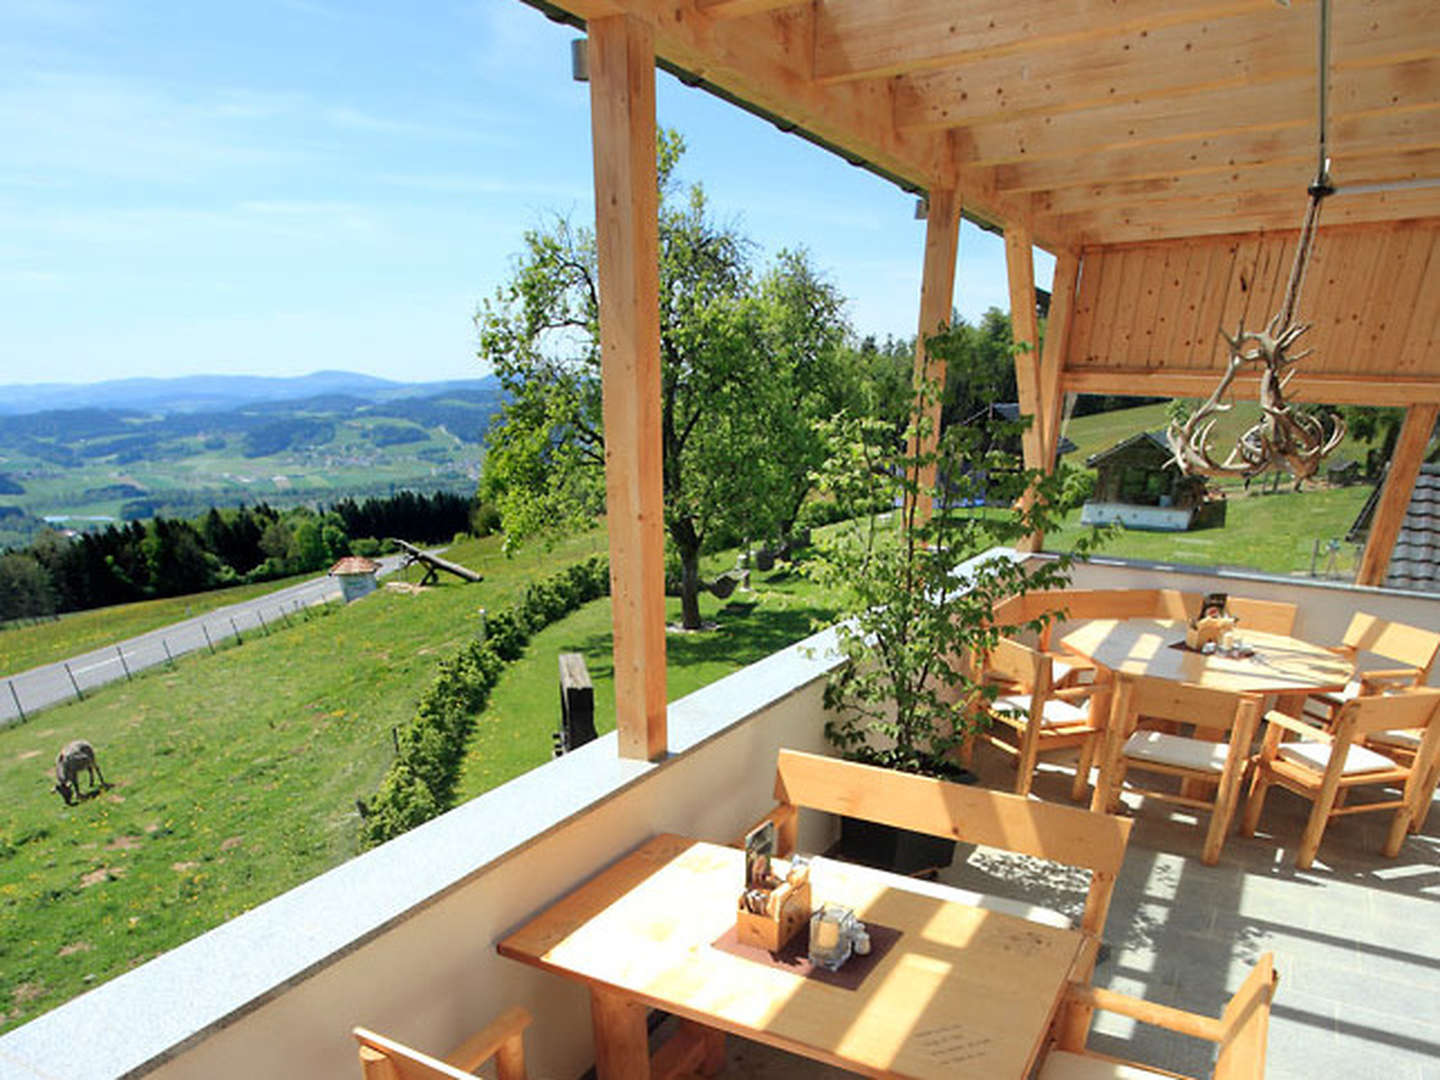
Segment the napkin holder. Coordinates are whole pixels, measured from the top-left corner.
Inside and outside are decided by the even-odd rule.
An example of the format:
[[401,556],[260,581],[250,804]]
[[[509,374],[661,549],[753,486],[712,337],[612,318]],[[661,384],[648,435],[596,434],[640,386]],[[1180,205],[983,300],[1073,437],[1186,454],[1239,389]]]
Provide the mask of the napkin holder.
[[739,944],[779,952],[808,923],[811,913],[811,887],[807,870],[803,875],[792,874],[788,880],[775,879],[772,887],[761,891],[764,895],[763,911],[751,911],[747,906],[747,897],[753,894],[754,890],[739,897],[737,908],[736,936]]
[[1237,621],[1235,617],[1227,615],[1208,615],[1191,621],[1187,627],[1185,643],[1188,648],[1201,652],[1207,644],[1213,644],[1218,648],[1225,635],[1234,630]]

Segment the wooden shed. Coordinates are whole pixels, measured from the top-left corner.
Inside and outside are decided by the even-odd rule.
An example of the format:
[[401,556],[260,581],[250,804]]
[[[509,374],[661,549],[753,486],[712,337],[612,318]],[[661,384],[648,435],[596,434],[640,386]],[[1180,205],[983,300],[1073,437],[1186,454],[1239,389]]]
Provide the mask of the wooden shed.
[[1082,522],[1087,525],[1119,522],[1130,528],[1158,531],[1186,531],[1195,525],[1207,498],[1207,485],[1203,478],[1185,475],[1179,468],[1164,434],[1157,432],[1141,432],[1089,457],[1085,464],[1097,470],[1096,490],[1082,508]]
[[[665,752],[665,676],[655,142],[656,66],[928,200],[918,329],[922,343],[951,314],[961,215],[1004,232],[1015,339],[1020,408],[1036,419],[1023,444],[1027,466],[1053,468],[1065,398],[1076,393],[1206,397],[1229,360],[1216,331],[1260,327],[1279,308],[1317,160],[1328,156],[1338,193],[1328,198],[1298,315],[1314,323],[1296,385],[1306,401],[1401,406],[1408,412],[1357,577],[1361,584],[1381,583],[1440,404],[1440,6],[1433,0],[1349,0],[1334,5],[1329,33],[1327,146],[1317,155],[1319,3],[1308,0],[1107,0],[523,0],[586,34],[595,169],[611,563],[614,594],[616,689],[622,754],[655,759]],[[1056,265],[1043,352],[1039,348],[1032,255],[1037,245],[1054,254]],[[944,375],[921,347],[915,365],[926,379]],[[1244,378],[1233,389],[1237,399],[1256,398],[1259,379]]]
[[361,556],[347,556],[336,562],[327,573],[339,581],[344,602],[349,603],[373,592],[377,587],[377,573],[381,567],[379,563]]

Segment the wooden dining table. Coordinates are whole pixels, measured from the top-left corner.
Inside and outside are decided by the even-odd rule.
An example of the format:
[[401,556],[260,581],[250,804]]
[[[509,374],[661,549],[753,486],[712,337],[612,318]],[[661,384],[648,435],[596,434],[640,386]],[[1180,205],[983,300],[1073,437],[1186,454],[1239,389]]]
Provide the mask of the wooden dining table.
[[[500,954],[587,985],[591,994],[597,1076],[602,1080],[645,1080],[653,1074],[645,1021],[649,1008],[663,1009],[721,1040],[707,1074],[723,1063],[723,1034],[732,1033],[868,1076],[993,1080],[1028,1076],[1043,1049],[1074,965],[1093,943],[1085,934],[946,899],[943,890],[865,868],[817,857],[811,871],[814,905],[830,900],[850,906],[878,940],[883,929],[888,946],[855,986],[840,985],[725,948],[723,943],[734,924],[745,872],[743,850],[668,834],[655,837],[540,913],[497,945]],[[658,1063],[653,1075],[669,1075]]]
[[1281,709],[1313,693],[1341,691],[1354,673],[1354,662],[1328,649],[1291,636],[1248,630],[1239,635],[1253,655],[1206,654],[1184,648],[1186,624],[1181,620],[1130,618],[1089,620],[1074,626],[1058,642],[1065,651],[1089,660],[1105,672],[1145,676],[1238,693],[1277,694],[1281,699]]
[[[1354,674],[1354,661],[1326,648],[1288,635],[1250,630],[1239,635],[1249,655],[1197,651],[1184,647],[1186,624],[1183,620],[1125,618],[1088,620],[1073,627],[1059,639],[1059,647],[1091,662],[1097,667],[1097,693],[1092,703],[1092,721],[1103,721],[1105,732],[1100,778],[1092,808],[1100,811],[1108,785],[1104,771],[1118,759],[1119,743],[1125,735],[1125,718],[1115,714],[1125,707],[1117,694],[1113,701],[1107,687],[1118,676],[1149,677],[1233,693],[1275,695],[1277,710],[1298,717],[1309,694],[1342,691]],[[1197,781],[1186,780],[1181,792],[1192,795]]]

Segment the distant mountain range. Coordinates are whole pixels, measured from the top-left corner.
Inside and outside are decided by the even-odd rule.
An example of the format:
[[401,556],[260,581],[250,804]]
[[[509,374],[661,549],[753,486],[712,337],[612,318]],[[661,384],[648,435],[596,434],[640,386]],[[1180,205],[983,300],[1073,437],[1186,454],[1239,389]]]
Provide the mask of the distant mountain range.
[[322,372],[298,378],[216,376],[127,380],[82,386],[0,387],[0,548],[27,543],[48,521],[76,526],[152,516],[193,517],[212,505],[227,506],[264,501],[277,505],[333,503],[340,498],[390,494],[398,490],[475,492],[487,430],[506,399],[498,378],[409,384],[342,372]]
[[331,370],[294,377],[272,377],[237,375],[198,375],[173,378],[135,378],[84,384],[53,383],[0,385],[0,415],[16,415],[48,411],[98,408],[172,413],[228,410],[255,404],[341,396],[377,403],[412,397],[434,397],[456,390],[498,393],[498,381],[493,375],[477,379],[418,383],[404,383],[356,373]]

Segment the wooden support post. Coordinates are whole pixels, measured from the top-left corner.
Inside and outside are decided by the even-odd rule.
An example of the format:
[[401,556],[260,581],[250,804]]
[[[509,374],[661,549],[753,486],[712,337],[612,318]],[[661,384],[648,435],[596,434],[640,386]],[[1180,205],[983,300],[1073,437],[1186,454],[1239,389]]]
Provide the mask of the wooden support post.
[[1385,485],[1372,519],[1368,538],[1356,579],[1356,584],[1375,586],[1383,585],[1393,549],[1406,513],[1429,439],[1440,413],[1440,404],[1422,404],[1409,407],[1392,456]]
[[[952,188],[935,188],[930,191],[923,264],[919,322],[915,351],[914,382],[917,395],[928,380],[936,382],[940,391],[944,389],[946,369],[943,361],[932,361],[927,353],[925,339],[949,324],[952,312],[961,206],[957,191]],[[929,520],[937,475],[933,466],[922,470],[919,480],[920,493],[915,511],[915,521]],[[938,443],[941,405],[938,395],[927,410],[931,429],[924,442],[912,441],[910,454],[933,450]]]
[[[1031,420],[1022,437],[1023,462],[1027,469],[1049,469],[1054,466],[1045,459],[1046,434],[1042,398],[1038,319],[1036,311],[1033,265],[1033,246],[1030,231],[1020,224],[1009,224],[1005,229],[1004,236],[1014,352],[1013,361],[1016,373],[1019,414]],[[1016,543],[1021,551],[1039,551],[1043,545],[1043,533],[1036,532]],[[1028,505],[1034,500],[1033,492],[1027,491],[1022,497],[1022,503]]]
[[653,30],[638,18],[622,15],[590,19],[588,47],[598,251],[608,533],[612,592],[616,712],[620,754],[625,757],[657,761],[666,752],[665,634],[662,464],[658,287],[658,211]]
[[1044,460],[1046,469],[1053,469],[1058,459],[1064,396],[1062,378],[1080,277],[1080,259],[1074,251],[1062,250],[1056,257],[1050,304],[1041,356],[1039,382],[1040,398],[1038,419],[1043,422]]
[[1033,264],[1033,246],[1029,231],[1020,224],[1006,226],[1004,234],[1013,341],[1015,350],[1013,359],[1016,373],[1020,414],[1032,418],[1023,436],[1024,467],[1032,469],[1044,468],[1044,431],[1041,408],[1040,364],[1038,322],[1036,311]]

